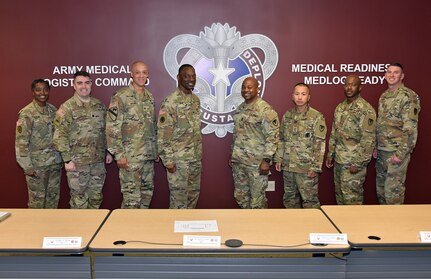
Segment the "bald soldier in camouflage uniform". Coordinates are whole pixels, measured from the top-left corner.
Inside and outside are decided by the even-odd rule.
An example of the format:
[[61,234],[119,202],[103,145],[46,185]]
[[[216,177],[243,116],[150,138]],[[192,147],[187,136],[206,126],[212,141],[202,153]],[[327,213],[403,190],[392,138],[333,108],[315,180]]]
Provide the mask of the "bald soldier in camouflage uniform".
[[184,64],[179,68],[179,72],[177,76],[178,84],[178,88],[168,96],[166,97],[161,106],[158,119],[158,147],[159,155],[167,171],[167,177],[169,185],[170,195],[170,208],[182,209],[187,208],[195,208],[197,203],[200,191],[200,182],[202,165],[201,161],[202,157],[202,138],[200,128],[200,101],[198,97],[192,93],[196,82],[196,78],[195,69],[190,64]]
[[363,184],[365,181],[367,170],[367,166],[371,159],[375,143],[375,136],[376,114],[374,108],[365,100],[361,97],[360,93],[362,89],[361,81],[357,75],[351,75],[346,78],[344,86],[344,91],[346,99],[337,106],[335,110],[331,133],[329,142],[326,165],[330,169],[333,165],[333,160],[335,157],[334,175],[335,191],[337,204],[363,204]]
[[70,191],[70,208],[99,208],[103,200],[102,190],[106,174],[104,162],[108,163],[112,162],[112,156],[106,152],[105,121],[105,114],[106,110],[104,104],[97,99],[90,96],[92,82],[88,73],[84,71],[80,71],[75,73],[73,82],[75,91],[74,96],[61,105],[57,113],[54,123],[56,128],[54,135],[54,143],[58,151],[60,152],[64,162]]
[[243,208],[259,209],[268,207],[265,191],[268,186],[268,177],[273,156],[277,148],[279,128],[279,122],[277,113],[268,103],[259,97],[258,92],[258,81],[252,77],[248,77],[242,82],[241,94],[245,101],[235,110],[234,117],[234,126],[232,152],[229,163],[232,168],[235,185],[234,197],[239,206]]
[[145,87],[149,74],[147,65],[141,61],[135,61],[131,67],[131,71],[132,83],[127,87],[122,88],[112,96],[106,119],[106,127],[107,143],[109,152],[115,156],[119,170],[119,174],[121,185],[121,190],[123,197],[121,208],[149,208],[153,194],[154,184],[154,162],[157,158],[157,147],[156,124],[154,106],[155,108],[153,95]]
[[417,129],[419,113],[421,108],[418,95],[412,90],[403,85],[404,74],[402,65],[398,63],[393,63],[388,66],[385,76],[389,88],[380,96],[378,109],[377,128],[377,158],[376,169],[377,173],[376,182],[378,199],[380,204],[404,204],[405,181],[411,154],[416,144],[417,138]]
[[17,122],[15,147],[16,151],[16,159],[18,163],[24,171],[26,178],[28,189],[28,208],[58,208],[60,190],[61,162],[60,154],[55,149],[53,143],[53,137],[54,129],[52,123],[55,117],[56,107],[47,102],[49,97],[50,87],[47,81],[40,79],[32,81],[31,88],[33,95],[33,101],[22,109],[19,113],[19,117]]
[[303,83],[299,83],[295,85],[292,96],[295,107],[289,110],[284,114],[280,131],[280,139],[274,159],[277,171],[283,171],[284,187],[284,193],[283,200],[285,208],[300,208],[302,199],[302,207],[307,208],[316,208],[320,207],[318,195],[318,181],[322,166],[325,149],[326,126],[324,117],[321,113],[309,106],[310,94],[309,86]]

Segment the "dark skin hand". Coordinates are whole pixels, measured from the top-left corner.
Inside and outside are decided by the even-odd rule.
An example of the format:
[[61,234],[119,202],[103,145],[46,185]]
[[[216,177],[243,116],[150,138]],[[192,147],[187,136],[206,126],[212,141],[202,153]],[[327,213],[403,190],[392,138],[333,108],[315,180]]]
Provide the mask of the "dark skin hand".
[[34,170],[30,171],[25,173],[25,174],[32,177],[37,178],[38,178],[37,172]]
[[265,161],[266,160],[262,160],[259,166],[259,171],[260,175],[268,175],[270,168],[270,164]]

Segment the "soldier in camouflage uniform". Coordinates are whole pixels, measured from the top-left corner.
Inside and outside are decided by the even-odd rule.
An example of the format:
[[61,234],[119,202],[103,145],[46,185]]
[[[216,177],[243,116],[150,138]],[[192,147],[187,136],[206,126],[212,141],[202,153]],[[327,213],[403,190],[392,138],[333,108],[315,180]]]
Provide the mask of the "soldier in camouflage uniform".
[[57,208],[59,200],[61,168],[61,157],[57,150],[55,150],[53,143],[53,137],[54,129],[52,123],[55,117],[56,107],[47,102],[49,97],[50,87],[47,81],[40,79],[32,81],[31,88],[33,95],[33,101],[25,107],[19,113],[19,117],[17,122],[15,147],[16,151],[16,159],[18,163],[24,171],[26,178],[28,189],[28,208]]
[[252,77],[248,77],[243,81],[241,92],[242,96],[245,100],[236,110],[234,114],[234,125],[232,153],[228,164],[232,167],[235,186],[234,196],[236,201],[241,208],[250,208],[254,209],[267,208],[267,200],[265,192],[268,185],[268,177],[273,156],[277,148],[279,129],[279,122],[277,113],[270,105],[259,97],[258,92],[258,81]]
[[410,156],[416,144],[418,119],[420,110],[420,101],[417,94],[403,85],[404,74],[402,65],[398,63],[393,63],[388,66],[385,76],[389,88],[380,96],[378,109],[377,128],[377,157],[376,170],[377,174],[376,181],[378,199],[380,204],[404,204],[405,182]]
[[105,117],[106,109],[103,103],[97,99],[90,96],[92,82],[88,73],[84,71],[80,71],[75,73],[73,82],[75,91],[74,96],[61,105],[57,113],[54,123],[55,127],[54,140],[54,144],[61,155],[63,159],[70,190],[70,208],[99,208],[102,202],[102,189],[106,175],[105,164],[112,162],[112,156],[106,152],[105,121]]
[[371,159],[375,143],[375,132],[376,114],[374,108],[365,100],[361,97],[360,93],[362,89],[361,81],[357,75],[352,75],[347,77],[344,85],[344,91],[346,99],[337,106],[335,110],[329,142],[326,165],[330,169],[333,165],[333,160],[335,157],[334,176],[335,191],[337,204],[363,204],[363,184],[365,181],[367,170],[367,166]]
[[310,94],[309,86],[303,83],[299,83],[295,85],[292,96],[295,106],[284,114],[280,130],[280,139],[274,159],[277,171],[283,171],[284,187],[284,192],[283,201],[286,208],[300,208],[302,199],[302,207],[307,208],[316,208],[320,207],[318,195],[318,178],[321,171],[325,149],[326,126],[324,118],[322,114],[309,106]]
[[149,75],[147,65],[141,61],[135,61],[131,67],[131,71],[132,83],[127,87],[122,88],[112,96],[106,119],[106,127],[107,143],[109,152],[114,155],[119,169],[119,174],[121,186],[121,190],[123,197],[122,208],[149,208],[153,194],[154,184],[154,162],[157,158],[157,147],[156,124],[154,109],[154,99],[152,94],[145,87]]
[[158,147],[159,155],[167,171],[167,177],[169,185],[170,195],[170,208],[176,208],[180,209],[189,208],[195,208],[197,203],[200,191],[200,184],[202,164],[202,137],[200,129],[200,101],[198,97],[192,93],[196,82],[196,78],[195,69],[190,64],[184,64],[179,68],[179,72],[177,76],[178,84],[178,88],[163,100],[159,113],[158,122]]

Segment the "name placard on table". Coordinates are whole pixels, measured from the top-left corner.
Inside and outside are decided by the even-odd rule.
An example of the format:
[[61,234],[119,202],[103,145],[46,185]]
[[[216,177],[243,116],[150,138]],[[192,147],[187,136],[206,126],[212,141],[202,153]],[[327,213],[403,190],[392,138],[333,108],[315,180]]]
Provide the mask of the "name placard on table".
[[44,237],[43,241],[43,245],[42,248],[47,249],[53,249],[58,248],[56,249],[73,248],[80,248],[82,243],[82,237]]
[[202,221],[175,221],[174,226],[174,232],[176,233],[189,232],[218,232],[217,220],[204,220]]

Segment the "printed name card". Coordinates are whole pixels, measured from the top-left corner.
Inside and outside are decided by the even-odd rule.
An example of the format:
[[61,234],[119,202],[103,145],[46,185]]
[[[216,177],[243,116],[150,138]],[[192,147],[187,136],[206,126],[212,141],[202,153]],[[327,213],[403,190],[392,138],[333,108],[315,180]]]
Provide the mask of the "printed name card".
[[218,232],[218,228],[216,220],[204,220],[202,221],[175,221],[174,227],[174,231],[175,233],[182,232]]
[[190,235],[184,235],[183,238],[183,246],[188,246],[209,247],[220,247],[221,245],[221,237],[219,236],[210,236]]
[[53,249],[76,248],[80,248],[82,243],[82,237],[44,237],[43,242],[43,248],[46,249]]
[[420,236],[421,242],[425,242],[427,243],[431,242],[431,231],[420,231]]
[[311,244],[348,244],[348,241],[347,234],[341,234],[321,233],[310,233],[309,235],[309,239]]

